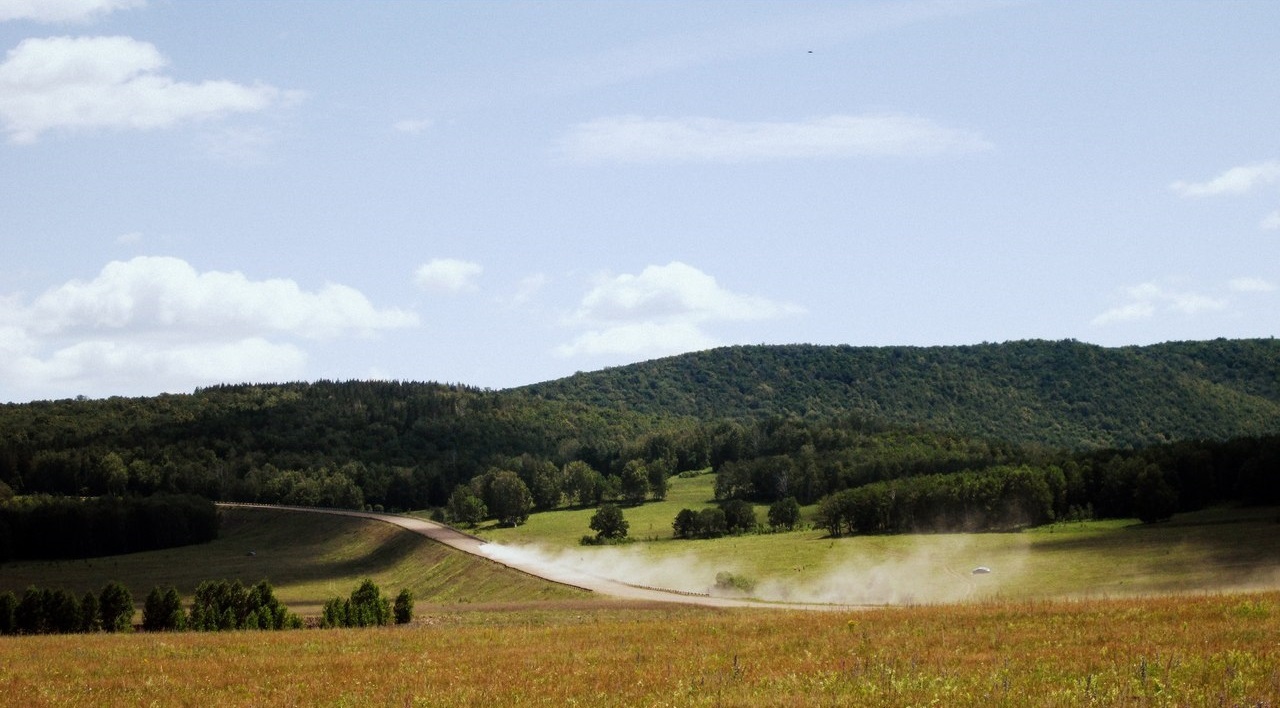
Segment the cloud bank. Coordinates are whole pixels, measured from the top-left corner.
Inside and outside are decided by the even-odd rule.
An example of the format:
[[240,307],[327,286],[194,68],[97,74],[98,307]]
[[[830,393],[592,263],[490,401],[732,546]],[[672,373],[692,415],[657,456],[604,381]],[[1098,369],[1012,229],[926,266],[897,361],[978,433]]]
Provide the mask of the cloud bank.
[[626,274],[601,278],[583,298],[578,309],[566,319],[568,325],[586,329],[571,342],[557,348],[556,353],[562,356],[614,354],[669,354],[708,348],[718,343],[704,328],[714,323],[757,321],[798,314],[804,311],[797,306],[775,302],[759,297],[734,293],[721,287],[712,276],[680,261],[663,266],[648,266],[639,275]]
[[989,149],[992,145],[976,132],[948,128],[927,119],[900,115],[835,115],[797,122],[739,122],[703,117],[669,118],[647,118],[636,116],[606,117],[574,126],[560,141],[561,152],[571,160],[587,163],[619,162],[624,163],[714,162],[723,163],[796,159],[896,156],[930,156],[976,152]]
[[160,73],[168,63],[154,45],[127,37],[59,37],[26,39],[8,53],[0,68],[0,120],[12,143],[34,143],[43,133],[55,129],[78,130],[103,128],[144,130],[166,128],[180,122],[213,119],[233,113],[255,112],[292,98],[292,94],[265,84],[248,86],[228,81],[180,82]]
[[312,293],[285,279],[252,280],[239,272],[199,272],[180,258],[140,257],[124,262],[111,262],[91,281],[74,280],[53,288],[24,305],[16,295],[0,300],[0,393],[51,388],[94,394],[130,389],[181,390],[222,381],[300,379],[308,359],[303,344],[346,336],[370,336],[379,331],[417,326],[418,316],[408,311],[375,308],[364,295],[348,286],[329,284]]

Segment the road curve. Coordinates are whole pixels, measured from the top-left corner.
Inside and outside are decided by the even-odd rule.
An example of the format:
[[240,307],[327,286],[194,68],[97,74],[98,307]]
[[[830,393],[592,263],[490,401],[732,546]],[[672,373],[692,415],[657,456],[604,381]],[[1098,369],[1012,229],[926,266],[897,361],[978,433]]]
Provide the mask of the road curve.
[[850,606],[771,602],[721,597],[633,585],[611,579],[579,572],[551,564],[529,562],[503,554],[486,553],[485,547],[495,545],[476,537],[443,524],[415,517],[393,514],[337,509],[219,502],[218,507],[256,508],[357,517],[388,523],[408,530],[458,550],[548,581],[622,599],[672,603],[723,608],[736,607],[817,610],[855,609]]

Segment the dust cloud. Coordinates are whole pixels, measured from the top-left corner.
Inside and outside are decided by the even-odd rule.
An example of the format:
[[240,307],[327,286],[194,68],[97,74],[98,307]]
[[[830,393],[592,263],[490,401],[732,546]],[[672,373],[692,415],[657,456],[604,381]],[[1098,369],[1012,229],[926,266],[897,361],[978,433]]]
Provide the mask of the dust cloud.
[[[591,579],[602,579],[628,585],[716,596],[751,598],[765,601],[817,605],[895,605],[950,603],[998,595],[1001,585],[1019,576],[1025,554],[1002,551],[997,558],[983,558],[983,551],[962,535],[921,536],[909,542],[895,544],[893,548],[868,552],[835,542],[829,554],[812,567],[775,568],[761,573],[730,556],[714,557],[693,552],[672,555],[664,550],[659,553],[642,546],[567,549],[487,544],[480,551],[499,562],[562,581],[583,584]],[[751,591],[717,587],[716,578],[719,573],[730,573],[755,583]],[[974,574],[974,567],[990,567],[991,573]]]

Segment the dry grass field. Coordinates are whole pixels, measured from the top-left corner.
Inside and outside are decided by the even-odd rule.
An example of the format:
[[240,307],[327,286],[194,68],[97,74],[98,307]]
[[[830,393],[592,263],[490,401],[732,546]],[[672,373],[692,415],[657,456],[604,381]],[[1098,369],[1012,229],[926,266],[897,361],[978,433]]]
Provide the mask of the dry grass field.
[[628,606],[570,601],[554,609],[424,614],[413,626],[375,630],[311,630],[265,633],[50,636],[0,639],[0,694],[7,705],[333,705],[491,706],[495,705],[712,706],[944,705],[949,706],[1275,706],[1280,699],[1280,593],[1265,594],[1045,602],[1000,602],[815,613]]
[[1011,534],[985,534],[958,540],[942,536],[821,539],[811,531],[695,542],[640,543],[642,565],[713,553],[767,579],[806,564],[826,569],[833,550],[871,557],[874,568],[899,570],[918,544],[938,544],[923,567],[954,586],[986,582],[966,570],[979,556],[999,566],[994,576],[1013,576],[1013,558],[1021,558],[1021,580],[992,595],[969,591],[950,601],[899,597],[907,606],[813,612],[756,609],[720,610],[620,602],[557,586],[445,548],[386,524],[349,518],[256,509],[228,511],[221,539],[203,546],[76,562],[11,564],[0,567],[0,590],[35,584],[83,591],[119,577],[140,597],[153,585],[174,583],[186,594],[203,578],[271,579],[285,603],[307,615],[326,597],[349,592],[361,576],[373,577],[387,591],[409,586],[418,596],[418,616],[411,626],[361,630],[0,637],[0,705],[197,705],[464,706],[519,705],[648,706],[1079,706],[1280,706],[1280,591],[1205,590],[1216,582],[1249,578],[1276,565],[1275,510],[1206,512],[1147,529],[1120,522],[1101,522]]

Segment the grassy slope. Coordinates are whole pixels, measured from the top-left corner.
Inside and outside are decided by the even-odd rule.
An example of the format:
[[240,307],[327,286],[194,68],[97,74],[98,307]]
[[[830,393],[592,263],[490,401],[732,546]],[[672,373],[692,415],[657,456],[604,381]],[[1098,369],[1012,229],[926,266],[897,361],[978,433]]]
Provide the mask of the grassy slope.
[[188,598],[202,580],[238,578],[247,584],[266,578],[274,585],[278,597],[295,612],[314,614],[328,597],[348,594],[363,577],[371,577],[390,595],[405,587],[413,591],[419,604],[452,604],[557,600],[583,597],[583,592],[554,585],[445,547],[388,524],[354,518],[261,509],[224,509],[220,539],[205,545],[79,561],[10,563],[0,567],[0,589],[20,593],[29,585],[66,588],[79,593],[100,588],[106,581],[118,579],[126,583],[139,603],[153,586],[173,584]]
[[[1106,521],[1057,525],[1016,533],[868,536],[833,539],[816,530],[691,541],[671,539],[670,523],[681,507],[699,508],[711,502],[713,477],[708,475],[690,479],[674,479],[668,500],[625,509],[633,538],[661,540],[600,549],[578,546],[594,510],[566,510],[533,515],[527,524],[514,529],[490,527],[479,530],[486,539],[506,544],[535,544],[557,557],[607,575],[625,571],[639,583],[693,591],[707,591],[720,571],[739,573],[759,581],[758,596],[803,601],[868,603],[945,602],[994,597],[1019,598],[1128,595],[1225,589],[1280,587],[1280,531],[1276,509],[1213,510],[1181,515],[1171,522],[1146,527],[1133,521]],[[973,575],[970,571],[979,565],[992,568],[991,575]],[[765,519],[765,509],[757,508],[757,518]]]

